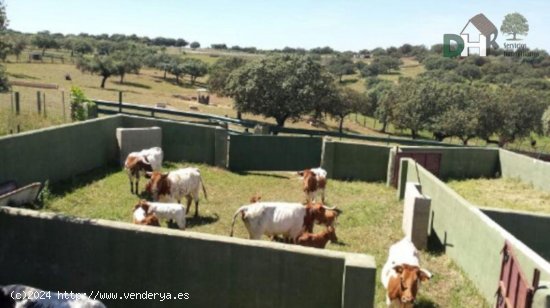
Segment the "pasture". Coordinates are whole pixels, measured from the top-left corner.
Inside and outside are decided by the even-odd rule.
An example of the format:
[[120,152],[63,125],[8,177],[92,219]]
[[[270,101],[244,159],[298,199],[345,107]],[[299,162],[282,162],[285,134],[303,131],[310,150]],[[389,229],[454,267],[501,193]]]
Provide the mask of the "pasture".
[[464,181],[451,181],[447,184],[470,202],[479,206],[486,207],[500,208],[523,211],[550,214],[550,193],[544,192],[535,188],[531,185],[517,179],[507,178],[499,178],[497,179],[472,179]]
[[[395,191],[381,183],[349,182],[329,180],[327,191],[327,204],[337,206],[344,211],[335,229],[340,243],[327,245],[327,249],[352,252],[367,253],[375,256],[379,271],[386,259],[389,246],[403,236],[401,231],[402,205],[395,197]],[[249,203],[250,197],[256,194],[261,195],[263,201],[277,201],[300,202],[304,199],[301,180],[294,172],[259,172],[235,173],[222,169],[200,164],[192,164],[199,167],[208,193],[208,200],[201,194],[200,215],[198,219],[188,218],[186,232],[198,232],[225,235],[229,234],[232,215],[239,206]],[[42,209],[77,217],[96,218],[130,222],[132,217],[132,208],[139,198],[130,194],[127,174],[119,167],[105,167],[50,186],[49,194]],[[486,304],[473,285],[448,256],[438,253],[421,252],[423,266],[435,274],[432,280],[424,285],[420,292],[419,307],[482,307]],[[377,278],[375,305],[379,307],[385,307],[384,290],[379,280],[379,272]],[[235,226],[235,237],[247,238],[247,232],[239,218]],[[169,170],[191,165],[187,163],[165,163],[164,169]],[[141,192],[146,182],[142,179],[140,184]],[[190,218],[194,213],[194,207],[191,207]]]

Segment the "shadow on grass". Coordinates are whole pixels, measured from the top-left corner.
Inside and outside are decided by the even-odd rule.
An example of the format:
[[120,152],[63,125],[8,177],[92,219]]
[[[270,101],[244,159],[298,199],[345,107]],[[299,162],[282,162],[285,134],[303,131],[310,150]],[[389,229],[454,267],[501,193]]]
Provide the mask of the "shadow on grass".
[[245,176],[250,176],[248,175],[257,176],[270,177],[274,178],[283,179],[289,179],[292,177],[276,174],[272,174],[256,172],[242,171],[235,171],[234,173]]
[[19,73],[7,73],[7,75],[16,78],[23,79],[27,79],[36,80],[40,78],[38,78],[30,75]]
[[429,299],[425,298],[421,298],[417,300],[414,305],[415,308],[432,308],[439,307],[436,303]]
[[341,81],[340,84],[344,85],[356,83],[359,79],[357,78],[349,78],[351,79],[346,79]]
[[219,219],[219,215],[218,214],[214,214],[210,216],[204,216],[192,217],[187,219],[186,222],[187,227],[191,228],[192,227],[199,226],[216,223]]
[[50,187],[51,193],[57,196],[62,196],[68,193],[72,192],[77,189],[88,185],[94,182],[104,178],[112,174],[120,172],[121,168],[117,165],[110,165],[104,167],[95,169],[72,177],[69,179],[63,180],[58,182],[52,183]]
[[135,82],[127,82],[127,81],[122,83],[119,81],[113,81],[113,83],[118,85],[125,86],[135,87],[140,88],[147,89],[151,89],[151,86],[150,86],[143,84]]

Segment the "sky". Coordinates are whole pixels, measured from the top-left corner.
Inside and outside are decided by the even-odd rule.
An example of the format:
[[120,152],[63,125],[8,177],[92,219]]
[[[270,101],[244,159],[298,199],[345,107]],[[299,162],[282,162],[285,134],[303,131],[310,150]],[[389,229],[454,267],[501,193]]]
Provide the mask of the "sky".
[[[140,36],[182,38],[188,41],[198,41],[204,47],[214,43],[224,43],[228,45],[253,46],[262,49],[293,47],[311,48],[322,46],[329,46],[339,51],[369,49],[380,47],[399,46],[405,43],[431,45],[441,43],[444,33],[459,34],[469,19],[479,13],[485,14],[499,30],[506,13],[518,12],[527,18],[530,30],[524,41],[528,47],[550,50],[550,36],[546,31],[550,30],[550,0],[464,0],[444,1],[428,0],[424,1],[308,0],[279,0],[275,1],[255,0],[234,1],[214,0],[61,0],[5,0],[10,28],[24,32],[35,32],[45,30],[67,34],[84,32],[91,34],[113,33],[136,34]],[[505,35],[500,32],[497,41],[501,46],[505,41]]]

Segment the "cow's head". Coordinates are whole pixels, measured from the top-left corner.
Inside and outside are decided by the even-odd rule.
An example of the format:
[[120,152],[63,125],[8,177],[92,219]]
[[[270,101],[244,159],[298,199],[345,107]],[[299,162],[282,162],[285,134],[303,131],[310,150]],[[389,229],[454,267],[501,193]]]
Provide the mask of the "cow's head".
[[392,277],[389,283],[388,290],[390,293],[390,298],[399,300],[402,307],[412,307],[413,304],[416,298],[420,282],[428,281],[432,275],[427,271],[417,266],[413,266],[406,264],[393,266],[393,269],[397,275],[397,277]]
[[149,209],[149,205],[147,201],[142,199],[143,200],[139,200],[137,204],[134,207],[134,211],[138,209],[138,208],[142,208],[145,212],[145,214],[147,214]]
[[169,194],[170,192],[170,184],[167,177],[169,173],[163,173],[156,171],[151,172],[147,172],[146,175],[149,179],[148,183],[146,185],[146,192],[152,195],[154,200],[158,201],[160,195]]
[[250,203],[256,203],[260,201],[262,197],[259,195],[257,194],[253,196],[250,199]]

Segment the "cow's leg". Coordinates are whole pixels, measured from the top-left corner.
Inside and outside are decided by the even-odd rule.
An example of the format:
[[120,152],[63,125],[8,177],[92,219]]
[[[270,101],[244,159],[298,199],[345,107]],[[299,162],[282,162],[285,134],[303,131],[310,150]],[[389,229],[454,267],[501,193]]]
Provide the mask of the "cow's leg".
[[139,173],[137,177],[136,176],[135,189],[135,194],[138,195],[139,193],[139,182],[140,178]]
[[190,207],[192,200],[191,196],[187,195],[186,198],[186,216],[189,213]]
[[198,189],[194,194],[193,192],[193,197],[195,205],[195,215],[193,216],[198,217],[199,213],[198,211],[199,203],[199,196]]
[[129,180],[130,186],[130,190],[133,195],[133,177],[131,173],[131,172],[128,171],[127,173]]
[[323,204],[325,204],[325,189],[320,189],[321,199]]

